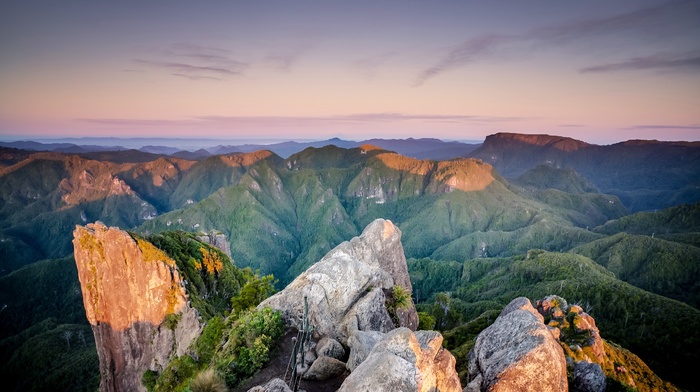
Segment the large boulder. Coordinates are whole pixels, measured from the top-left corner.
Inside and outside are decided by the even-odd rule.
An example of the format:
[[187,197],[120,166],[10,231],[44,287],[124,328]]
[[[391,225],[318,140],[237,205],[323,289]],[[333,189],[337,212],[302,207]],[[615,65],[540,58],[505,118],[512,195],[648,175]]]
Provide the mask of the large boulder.
[[462,391],[458,376],[455,370],[455,359],[449,352],[442,347],[442,337],[439,333],[432,331],[421,331],[414,333],[409,328],[398,328],[386,334],[374,344],[368,356],[354,370],[345,380],[338,391],[342,392],[359,391],[426,391],[457,392]]
[[358,366],[367,358],[377,342],[382,339],[383,335],[382,333],[375,331],[355,331],[349,338],[347,343],[350,349],[350,354],[346,365],[348,370],[353,371]]
[[317,344],[315,348],[317,356],[326,356],[341,360],[345,357],[345,350],[341,344],[337,341],[327,337],[323,337]]
[[317,380],[321,381],[337,377],[346,372],[346,364],[338,359],[326,356],[319,356],[311,365],[307,371],[303,374],[302,378],[306,380]]
[[284,381],[278,378],[275,378],[260,386],[256,386],[248,390],[247,392],[293,392]]
[[[259,307],[269,307],[281,311],[283,320],[287,326],[298,326],[304,315],[304,296],[308,299],[309,311],[308,316],[317,336],[328,336],[347,346],[348,337],[355,331],[376,331],[387,332],[395,327],[386,305],[385,291],[399,285],[411,292],[412,288],[409,277],[401,240],[401,231],[389,220],[377,219],[367,226],[361,235],[339,245],[289,284],[285,289],[261,303]],[[417,325],[417,314],[412,301],[409,308],[402,311],[397,317],[402,325],[406,325],[414,329]]]
[[573,392],[604,392],[606,389],[606,377],[600,365],[598,364],[584,361],[580,361],[575,364],[573,372],[572,389]]
[[470,381],[464,391],[531,391],[568,391],[565,355],[561,347],[543,322],[543,318],[526,298],[517,298],[508,305],[493,324],[480,333],[473,349],[469,356],[468,368]]

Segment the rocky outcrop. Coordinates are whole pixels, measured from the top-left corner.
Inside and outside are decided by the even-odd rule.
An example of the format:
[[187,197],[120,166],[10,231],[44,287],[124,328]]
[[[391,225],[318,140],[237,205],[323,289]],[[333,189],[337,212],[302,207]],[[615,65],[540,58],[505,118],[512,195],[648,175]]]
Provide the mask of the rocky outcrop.
[[350,349],[350,353],[349,358],[346,364],[348,370],[353,371],[368,357],[372,349],[383,336],[382,333],[375,331],[356,331],[348,338],[348,345]]
[[345,350],[341,344],[335,340],[330,338],[324,337],[317,344],[315,348],[316,352],[318,356],[325,356],[333,358],[340,360],[345,356]]
[[230,244],[224,234],[214,230],[207,233],[202,232],[197,235],[197,239],[201,241],[217,248],[226,254],[231,259],[231,253]]
[[537,309],[562,348],[571,372],[572,381],[570,387],[572,391],[604,391],[609,378],[625,386],[640,391],[678,391],[675,386],[661,379],[637,356],[621,347],[606,342],[601,336],[594,319],[578,305],[569,305],[565,299],[555,295],[551,295],[535,302]]
[[[412,288],[401,243],[401,231],[388,220],[377,219],[365,228],[361,235],[339,245],[288,285],[285,289],[261,303],[260,308],[268,306],[281,311],[284,322],[289,326],[298,326],[303,316],[303,298],[308,297],[310,324],[314,326],[316,335],[330,337],[345,345],[354,331],[374,331],[387,332],[395,327],[386,305],[386,296],[383,290],[390,290],[396,285],[401,286],[411,292]],[[400,325],[415,329],[418,321],[416,310],[411,300],[410,306],[401,313],[396,315]]]
[[142,375],[146,369],[161,370],[167,364],[172,355],[183,355],[190,343],[199,335],[201,329],[196,311],[187,305],[187,297],[174,261],[148,242],[134,239],[127,233],[116,228],[109,228],[99,223],[77,226],[74,232],[74,251],[86,314],[94,332],[100,364],[101,381],[100,391],[146,391],[141,382]]
[[676,387],[658,378],[638,357],[621,347],[607,343],[602,338],[593,318],[578,305],[569,305],[565,299],[555,295],[551,295],[535,302],[535,308],[527,298],[517,298],[507,305],[493,324],[480,333],[468,358],[469,382],[463,391],[552,391],[603,392],[611,382],[640,391],[678,391]]
[[[460,381],[455,369],[455,359],[449,352],[442,347],[442,335],[433,331],[419,331],[415,333],[407,328],[397,328],[381,337],[372,348],[369,354],[354,370],[345,380],[338,391],[342,392],[359,391],[427,391],[456,392],[461,391]],[[355,334],[363,335],[361,331]]]
[[403,292],[410,294],[412,288],[401,243],[401,231],[388,220],[378,219],[368,225],[361,235],[339,245],[287,286],[284,290],[260,304],[281,311],[283,319],[288,326],[300,326],[304,315],[304,297],[308,300],[308,323],[314,327],[314,338],[319,341],[308,346],[313,348],[313,353],[305,351],[304,364],[297,368],[304,380],[321,380],[343,378],[347,371],[351,372],[340,387],[339,391],[461,391],[461,385],[455,369],[455,358],[442,347],[442,335],[433,331],[414,331],[417,325],[417,313],[410,297],[408,307],[397,309],[397,286],[403,287]]
[[527,298],[515,298],[502,312],[493,324],[480,333],[473,349],[470,353],[468,367],[470,380],[464,391],[525,391],[529,390],[568,391],[566,364],[563,350],[543,322],[543,317],[532,306]]

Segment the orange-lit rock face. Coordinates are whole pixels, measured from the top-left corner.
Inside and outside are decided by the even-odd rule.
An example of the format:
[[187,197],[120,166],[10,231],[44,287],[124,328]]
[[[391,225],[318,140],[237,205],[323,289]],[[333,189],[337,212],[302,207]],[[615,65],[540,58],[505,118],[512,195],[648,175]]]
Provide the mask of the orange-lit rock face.
[[447,191],[458,189],[466,192],[482,190],[494,181],[492,172],[493,168],[490,165],[474,159],[460,159],[449,161],[439,161],[435,175],[436,181],[449,187]]
[[125,232],[115,228],[108,228],[96,222],[85,227],[78,226],[74,232],[74,249],[87,317],[91,324],[107,323],[115,330],[122,330],[137,322],[145,322],[156,326],[161,324],[167,314],[175,313],[185,307],[186,299],[184,290],[180,284],[180,278],[173,261],[162,252],[147,242],[138,243]]
[[475,159],[458,159],[446,161],[441,161],[419,160],[392,153],[385,153],[377,156],[378,159],[389,168],[421,176],[432,175],[431,182],[431,190],[435,192],[448,192],[457,189],[465,192],[483,190],[494,181],[492,166]]
[[[186,305],[186,296],[174,261],[150,243],[142,240],[135,241],[129,234],[116,228],[108,228],[98,222],[85,227],[77,226],[74,232],[74,252],[87,317],[92,326],[100,364],[100,391],[146,391],[140,380],[146,369],[160,371],[173,355],[182,355],[201,331],[197,312]],[[175,324],[163,324],[166,315],[177,314]]]
[[435,162],[427,160],[419,160],[394,153],[384,153],[376,156],[377,158],[388,167],[392,169],[408,172],[412,174],[425,175],[434,169]]
[[250,153],[228,155],[224,155],[220,156],[221,161],[230,166],[241,166],[245,167],[250,166],[269,157],[273,155],[272,151],[266,150],[261,150]]

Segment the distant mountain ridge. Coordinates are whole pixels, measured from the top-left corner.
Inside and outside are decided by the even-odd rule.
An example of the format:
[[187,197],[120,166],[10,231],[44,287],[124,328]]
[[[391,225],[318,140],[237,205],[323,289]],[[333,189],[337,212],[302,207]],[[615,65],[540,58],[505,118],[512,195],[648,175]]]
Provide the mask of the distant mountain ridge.
[[[205,147],[201,147],[195,151],[170,146],[146,144],[138,147],[138,151],[151,154],[172,156],[187,159],[200,160],[212,155],[218,155],[242,152],[252,152],[260,150],[269,150],[284,158],[288,157],[309,147],[320,148],[330,145],[343,148],[355,148],[365,144],[371,144],[409,156],[420,159],[431,159],[442,160],[465,156],[478,147],[480,143],[467,143],[452,141],[448,142],[433,138],[408,139],[373,139],[361,141],[349,141],[335,138],[325,140],[309,142],[286,141],[278,143],[266,144],[216,145]],[[23,149],[33,151],[50,151],[81,154],[110,151],[122,151],[132,149],[120,146],[104,145],[86,145],[71,143],[44,143],[32,141],[17,141],[13,142],[0,142],[0,147]],[[138,139],[123,139],[124,144],[133,145]],[[94,141],[113,142],[115,141],[99,138]],[[143,143],[153,141],[150,139],[144,139]],[[167,139],[156,139],[167,143]]]
[[605,146],[593,145],[567,138],[545,135],[525,135],[500,133],[487,137],[483,145],[468,155],[493,165],[500,174],[509,179],[518,178],[530,170],[544,164],[560,169],[570,168],[587,179],[602,192],[618,196],[631,211],[651,210],[700,201],[700,142],[666,142],[633,140]]

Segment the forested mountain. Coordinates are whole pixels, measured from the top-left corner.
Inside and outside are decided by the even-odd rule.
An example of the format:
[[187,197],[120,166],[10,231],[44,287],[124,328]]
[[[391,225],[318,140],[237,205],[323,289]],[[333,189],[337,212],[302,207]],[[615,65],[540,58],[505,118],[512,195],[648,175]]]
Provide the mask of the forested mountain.
[[[236,152],[193,160],[136,151],[92,152],[79,155],[0,148],[0,314],[13,324],[3,323],[0,341],[4,363],[25,364],[22,352],[57,346],[63,330],[80,331],[85,319],[75,316],[77,278],[71,258],[71,233],[77,224],[99,221],[147,236],[167,231],[201,232],[218,231],[227,236],[235,265],[274,274],[281,288],[341,242],[355,236],[375,218],[389,219],[399,227],[414,286],[414,298],[428,313],[434,304],[448,301],[454,311],[443,314],[436,327],[445,331],[476,320],[494,321],[489,315],[520,294],[534,299],[554,293],[590,306],[603,334],[639,355],[662,376],[689,389],[686,364],[696,362],[699,289],[700,231],[700,144],[631,141],[610,146],[598,146],[560,137],[501,134],[491,136],[468,157],[441,161],[411,158],[378,146],[308,148],[285,159],[271,151]],[[465,339],[450,338],[455,350]]]

